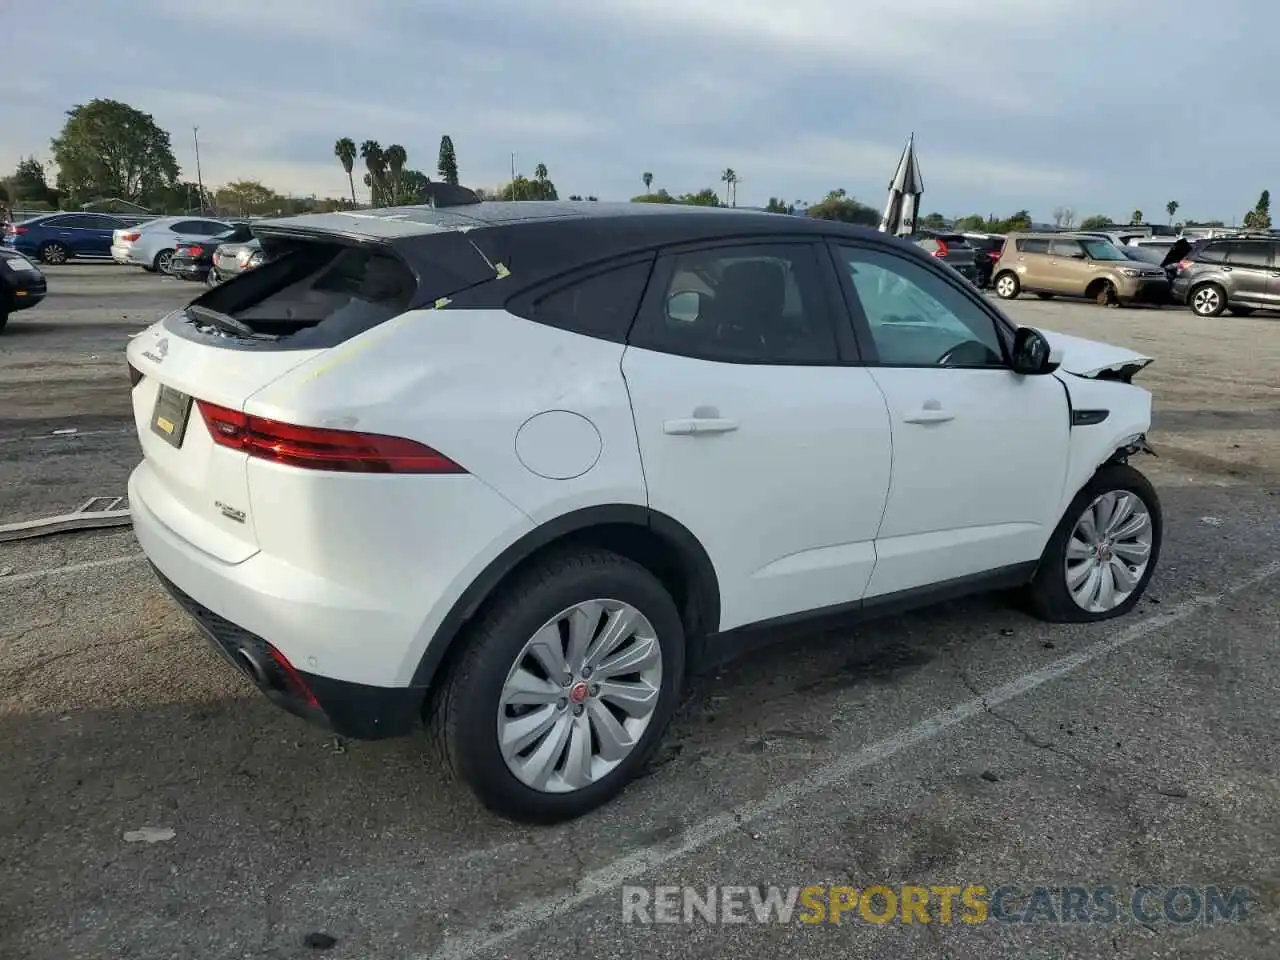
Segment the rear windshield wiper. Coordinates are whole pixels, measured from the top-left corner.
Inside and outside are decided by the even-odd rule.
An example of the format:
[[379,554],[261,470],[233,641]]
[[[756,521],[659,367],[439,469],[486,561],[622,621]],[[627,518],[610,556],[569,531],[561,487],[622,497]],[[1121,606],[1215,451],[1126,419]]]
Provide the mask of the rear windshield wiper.
[[187,307],[186,312],[193,318],[223,331],[248,338],[261,339],[279,339],[274,336],[260,333],[241,321],[225,313],[204,306],[192,304]]

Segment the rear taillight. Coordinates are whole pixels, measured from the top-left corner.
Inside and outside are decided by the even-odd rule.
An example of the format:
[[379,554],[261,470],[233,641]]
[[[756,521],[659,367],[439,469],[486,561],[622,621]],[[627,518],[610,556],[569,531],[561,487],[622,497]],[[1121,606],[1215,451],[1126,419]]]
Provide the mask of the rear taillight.
[[127,363],[131,388],[136,387],[139,382],[143,379],[143,373],[134,367],[131,363]]
[[992,261],[1000,259],[1002,251],[997,249],[990,252],[989,256]]
[[949,252],[949,248],[945,241],[939,239],[937,242],[937,248],[932,255],[941,258],[947,256]]
[[197,244],[198,245],[190,245],[186,247],[188,255],[192,257],[200,257],[203,253],[203,247]]
[[214,442],[221,446],[242,451],[250,456],[302,468],[343,472],[416,474],[460,474],[466,472],[464,468],[433,449],[410,439],[341,430],[294,425],[249,415],[203,401],[197,401],[202,418]]
[[122,242],[130,242],[128,243],[136,242],[140,237],[140,233],[135,232],[124,233],[120,238]]
[[22,235],[26,234],[29,231],[27,227],[15,224],[8,224],[6,227],[6,234],[11,236]]
[[1189,269],[1194,263],[1194,261],[1185,259],[1178,262],[1176,265],[1177,270],[1181,271]]

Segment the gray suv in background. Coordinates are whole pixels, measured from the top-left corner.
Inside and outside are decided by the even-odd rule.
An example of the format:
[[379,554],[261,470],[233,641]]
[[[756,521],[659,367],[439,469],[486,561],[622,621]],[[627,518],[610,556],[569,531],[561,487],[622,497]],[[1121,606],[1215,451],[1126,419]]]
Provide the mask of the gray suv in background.
[[1280,239],[1264,234],[1211,239],[1195,242],[1178,265],[1172,288],[1173,300],[1187,305],[1200,316],[1216,317],[1226,310],[1237,316],[1247,316],[1256,309],[1280,310]]
[[935,257],[954,269],[972,283],[978,284],[978,271],[975,249],[963,234],[957,233],[927,230],[921,230],[907,238]]

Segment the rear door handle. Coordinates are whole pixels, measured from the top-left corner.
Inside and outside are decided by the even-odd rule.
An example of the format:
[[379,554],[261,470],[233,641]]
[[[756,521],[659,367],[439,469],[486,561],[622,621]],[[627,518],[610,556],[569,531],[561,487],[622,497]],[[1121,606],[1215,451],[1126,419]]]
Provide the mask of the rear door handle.
[[953,415],[946,411],[938,400],[928,400],[916,411],[904,417],[905,423],[919,424],[943,423],[954,419]]
[[1232,267],[1223,265],[1219,269],[1223,272],[1232,272]]
[[739,425],[736,420],[721,417],[718,409],[713,406],[698,406],[693,412],[693,417],[663,421],[663,430],[664,434],[680,436],[725,433],[737,430]]

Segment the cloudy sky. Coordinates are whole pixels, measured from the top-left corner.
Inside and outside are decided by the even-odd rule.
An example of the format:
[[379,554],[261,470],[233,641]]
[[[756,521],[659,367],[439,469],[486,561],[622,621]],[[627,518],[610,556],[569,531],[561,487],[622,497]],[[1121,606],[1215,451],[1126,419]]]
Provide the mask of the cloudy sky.
[[66,109],[95,97],[119,98],[152,115],[170,134],[185,176],[195,177],[191,127],[198,124],[205,182],[258,178],[283,193],[339,195],[348,188],[332,147],[337,136],[403,143],[414,165],[432,174],[441,133],[454,137],[464,184],[493,187],[508,178],[512,151],[521,173],[545,162],[559,191],[621,200],[641,191],[643,170],[674,193],[714,186],[726,165],[738,171],[740,205],[762,205],[770,195],[813,202],[837,186],[878,207],[906,135],[915,130],[926,189],[925,208],[953,215],[1029,210],[1042,220],[1057,206],[1120,217],[1139,207],[1155,220],[1170,199],[1181,202],[1180,218],[1241,217],[1265,186],[1280,189],[1275,72],[1262,54],[1280,37],[1280,4],[1242,0],[962,0],[346,0],[61,0],[40,4],[0,0],[0,166],[10,170],[22,154],[46,159]]

